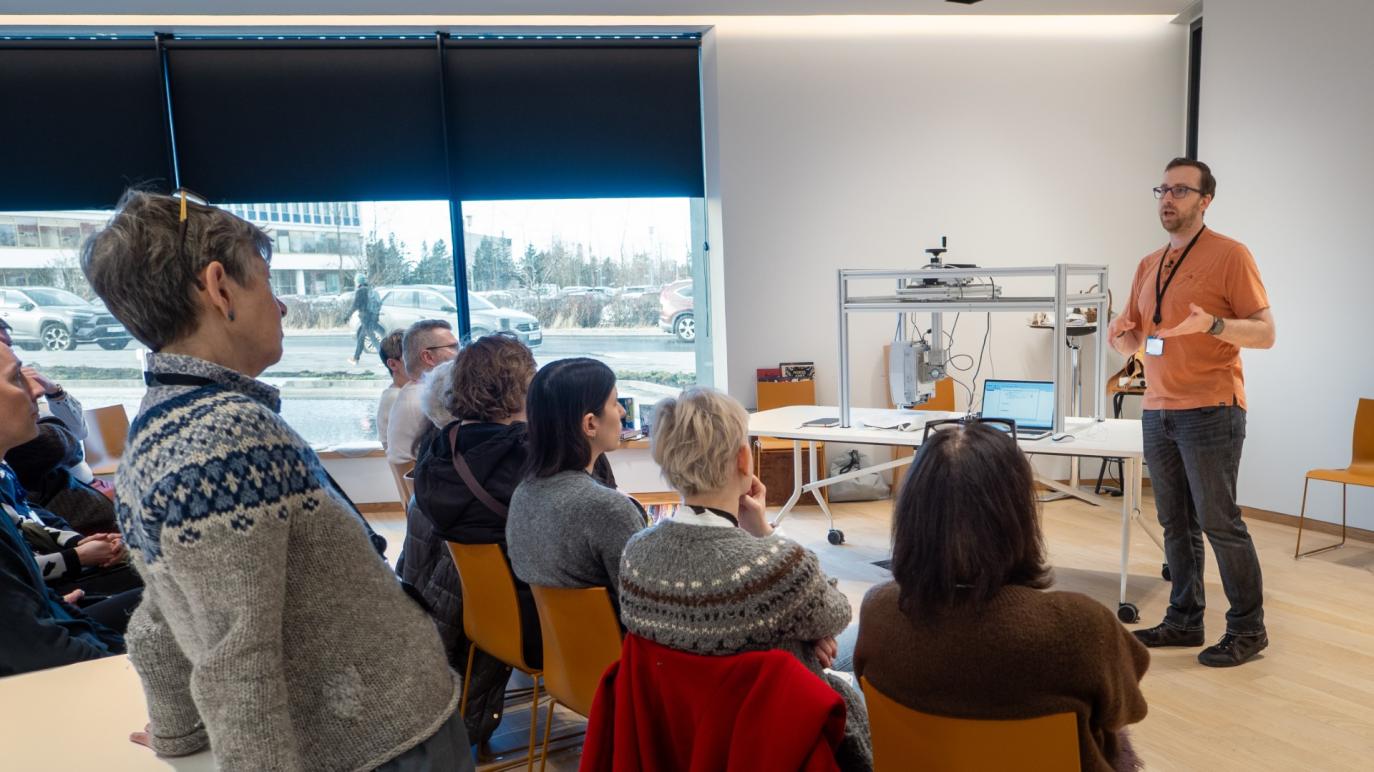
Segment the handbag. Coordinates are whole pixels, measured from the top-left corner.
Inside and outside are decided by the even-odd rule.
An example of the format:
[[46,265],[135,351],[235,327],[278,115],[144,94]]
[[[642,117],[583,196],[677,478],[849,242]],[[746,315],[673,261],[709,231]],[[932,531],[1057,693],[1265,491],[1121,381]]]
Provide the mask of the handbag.
[[460,478],[477,499],[493,512],[504,518],[508,515],[508,507],[491,495],[473,475],[469,466],[457,448],[458,433],[462,425],[454,425],[450,432],[450,444],[453,466]]
[[[879,472],[874,472],[829,485],[829,501],[834,502],[879,500],[887,498],[890,494],[890,487]],[[845,474],[863,468],[867,461],[865,455],[856,449],[852,449],[830,464],[830,477]]]

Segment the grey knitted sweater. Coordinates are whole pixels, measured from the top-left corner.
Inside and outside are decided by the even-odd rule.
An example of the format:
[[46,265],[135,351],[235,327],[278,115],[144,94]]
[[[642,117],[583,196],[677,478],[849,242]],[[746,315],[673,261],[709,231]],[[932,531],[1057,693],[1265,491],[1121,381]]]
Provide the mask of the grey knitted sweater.
[[646,526],[645,513],[634,500],[598,482],[585,471],[566,471],[544,478],[528,478],[515,489],[510,502],[507,520],[507,545],[513,573],[528,584],[561,588],[606,587],[615,596],[619,578],[621,554],[629,538]]
[[373,545],[361,519],[329,481],[315,453],[277,414],[280,402],[275,388],[191,356],[151,355],[148,371],[204,379],[205,385],[151,386],[143,402],[117,475],[117,515],[147,590],[127,629],[128,649],[147,694],[155,750],[177,756],[210,746],[218,768],[234,770],[373,769],[429,738],[454,713],[459,693],[432,620],[404,591]]
[[813,642],[841,634],[852,617],[849,601],[824,574],[814,553],[782,536],[755,537],[716,515],[679,510],[677,515],[633,537],[625,547],[620,570],[621,619],[627,631],[675,649],[703,655],[722,655],[770,649],[787,650],[839,692],[846,702],[846,739],[836,757],[844,770],[871,769],[872,757],[867,714],[860,696],[842,680],[824,673],[813,651]]

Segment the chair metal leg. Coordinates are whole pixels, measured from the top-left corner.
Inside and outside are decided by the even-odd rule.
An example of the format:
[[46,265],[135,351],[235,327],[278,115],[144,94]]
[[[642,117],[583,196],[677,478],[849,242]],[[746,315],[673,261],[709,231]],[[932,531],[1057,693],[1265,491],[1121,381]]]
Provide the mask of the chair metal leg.
[[1347,501],[1348,485],[1342,483],[1342,512],[1341,537],[1340,542],[1305,552],[1301,552],[1301,538],[1305,520],[1305,510],[1308,487],[1311,478],[1305,478],[1304,487],[1295,552],[1295,560],[1339,548],[1345,544],[1346,540]]
[[476,648],[475,644],[470,643],[468,657],[464,676],[460,701],[460,718],[466,718],[466,705],[474,660]]
[[533,772],[537,738],[538,703],[539,697],[539,686],[540,676],[536,674],[533,678],[534,685],[530,713],[531,726],[530,727],[528,772]]
[[540,772],[544,772],[547,760],[551,729],[553,721],[555,707],[557,704],[557,700],[551,698],[549,701],[542,747],[540,767]]

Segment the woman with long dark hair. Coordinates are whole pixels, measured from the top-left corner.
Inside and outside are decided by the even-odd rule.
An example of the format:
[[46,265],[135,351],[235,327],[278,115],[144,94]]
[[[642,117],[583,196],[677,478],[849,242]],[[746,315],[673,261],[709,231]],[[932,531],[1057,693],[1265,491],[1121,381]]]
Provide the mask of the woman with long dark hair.
[[893,511],[893,581],[873,587],[863,600],[853,671],[889,697],[924,713],[967,718],[1017,719],[1067,712],[1076,713],[1083,770],[1130,770],[1138,765],[1122,730],[1145,717],[1147,707],[1138,685],[1149,663],[1149,654],[1101,603],[1079,593],[1042,591],[1051,584],[1030,464],[1009,435],[976,422],[936,432],[919,450]]
[[509,556],[515,575],[528,584],[563,588],[606,587],[615,599],[621,554],[630,537],[646,526],[646,515],[638,503],[592,475],[605,454],[618,448],[624,409],[619,405],[615,374],[604,364],[593,359],[575,358],[549,363],[534,376],[527,395],[528,451],[527,474],[511,498],[506,530]]

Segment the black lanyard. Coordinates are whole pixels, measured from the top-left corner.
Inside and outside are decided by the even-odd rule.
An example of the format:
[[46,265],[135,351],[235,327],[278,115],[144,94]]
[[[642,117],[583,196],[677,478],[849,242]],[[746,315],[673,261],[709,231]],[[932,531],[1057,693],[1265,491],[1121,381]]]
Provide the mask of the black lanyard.
[[1158,326],[1162,321],[1162,299],[1169,288],[1182,263],[1205,230],[1204,225],[1188,244],[1181,254],[1171,270],[1161,289],[1160,281],[1165,261],[1170,247],[1167,243],[1156,275],[1155,287],[1156,306],[1153,318],[1154,325]]
[[146,386],[188,386],[199,387],[216,384],[214,380],[205,377],[176,373],[156,373],[145,370],[144,377]]
[[708,511],[712,513],[728,520],[733,526],[738,527],[739,523],[736,517],[725,511],[711,507],[703,507],[696,505],[688,505],[691,510],[697,514],[704,515]]

